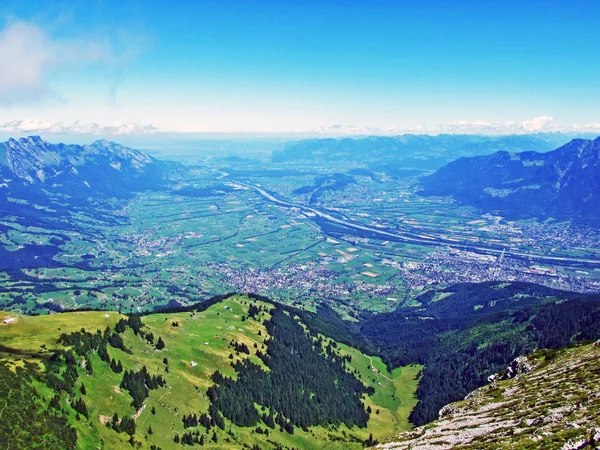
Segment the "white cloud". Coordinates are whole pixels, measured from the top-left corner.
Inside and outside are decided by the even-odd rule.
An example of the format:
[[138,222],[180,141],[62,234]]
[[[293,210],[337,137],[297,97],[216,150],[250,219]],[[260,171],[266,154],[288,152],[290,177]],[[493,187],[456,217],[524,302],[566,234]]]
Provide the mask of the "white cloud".
[[519,124],[521,128],[529,132],[547,131],[547,130],[552,128],[554,124],[554,118],[550,116],[541,116],[532,119],[524,121]]
[[28,120],[17,120],[8,122],[0,125],[0,133],[15,135],[38,134],[84,135],[104,136],[135,135],[146,135],[158,132],[158,128],[151,125],[146,125],[133,122],[116,122],[110,125],[101,125],[97,123],[84,123],[80,121],[76,121],[71,124],[66,124],[62,122],[41,121],[30,119]]
[[[481,120],[477,121],[459,120],[433,127],[419,126],[410,128],[361,126],[336,124],[309,130],[298,130],[290,132],[291,134],[321,137],[358,136],[378,135],[383,136],[393,136],[407,133],[436,135],[445,133],[452,134],[473,134],[492,135],[525,134],[541,132],[573,132],[600,133],[600,122],[593,122],[581,125],[561,126],[556,125],[554,119],[549,116],[543,116],[524,121],[496,123]],[[45,135],[50,134],[56,135],[119,136],[142,136],[164,134],[168,131],[150,124],[145,124],[133,121],[127,122],[115,122],[111,124],[103,124],[78,120],[72,123],[46,120],[27,119],[9,121],[0,125],[0,135],[17,137],[35,134]],[[181,133],[171,131],[176,135]]]
[[494,123],[483,121],[457,121],[446,124],[442,124],[430,129],[422,129],[423,132],[444,133],[490,134],[498,134],[502,135],[511,134],[523,134],[545,132],[600,132],[600,122],[584,124],[562,125],[558,125],[552,116],[540,116],[531,119],[519,122],[514,122]]
[[[2,66],[0,73],[0,106],[8,106],[40,100],[48,96],[51,92],[49,85],[49,77],[60,69],[78,66],[100,65],[115,69],[120,75],[126,63],[137,54],[139,40],[129,39],[129,43],[116,45],[107,37],[88,39],[82,36],[76,36],[66,39],[55,39],[42,28],[32,23],[20,21],[11,21],[0,32],[0,59]],[[117,90],[115,82],[111,82],[114,86],[110,87],[111,91]],[[115,91],[108,94],[115,97]],[[117,36],[118,40],[126,36]]]
[[574,127],[573,128],[577,131],[599,132],[600,132],[600,122],[593,122],[595,123],[591,123],[579,125],[574,125]]
[[433,135],[446,133],[451,134],[481,134],[492,135],[525,134],[543,132],[553,132],[560,131],[564,132],[577,131],[595,131],[600,130],[600,123],[592,123],[584,125],[558,126],[552,116],[539,116],[528,120],[504,122],[491,122],[483,120],[458,120],[433,126],[399,127],[367,127],[340,125],[323,126],[310,131],[317,134],[336,135],[363,135],[367,134],[378,135],[394,135],[406,133],[425,134]]
[[517,122],[490,122],[479,120],[472,121],[460,120],[439,125],[429,130],[438,133],[456,133],[479,134],[522,134],[544,132],[561,131],[561,127],[555,126],[555,119],[550,116],[540,116],[528,120]]

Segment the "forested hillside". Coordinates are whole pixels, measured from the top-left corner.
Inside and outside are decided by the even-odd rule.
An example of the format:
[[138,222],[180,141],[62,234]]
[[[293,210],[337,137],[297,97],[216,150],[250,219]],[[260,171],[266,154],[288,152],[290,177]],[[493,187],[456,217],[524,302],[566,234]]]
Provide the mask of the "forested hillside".
[[376,346],[391,367],[413,363],[425,365],[417,392],[419,402],[409,417],[414,424],[421,425],[437,418],[438,412],[445,404],[461,399],[471,391],[485,383],[489,375],[502,369],[514,358],[539,348],[557,349],[573,343],[590,341],[600,338],[600,295],[583,295],[564,292],[526,283],[487,283],[458,285],[438,291],[431,291],[419,297],[420,307],[398,309],[394,313],[376,315],[366,319],[361,328],[364,337],[372,346]]
[[[124,448],[141,445],[156,449],[188,445],[237,448],[360,448],[410,428],[436,419],[441,408],[486,383],[489,375],[504,369],[514,357],[542,348],[555,349],[600,338],[600,296],[568,293],[530,284],[489,283],[458,285],[421,295],[416,306],[399,308],[392,313],[365,316],[358,322],[345,321],[325,305],[314,312],[278,304],[257,295],[242,296],[231,294],[196,304],[141,316],[98,311],[72,312],[35,317],[1,313],[0,350],[4,419],[12,426],[0,430],[0,439],[9,448],[22,448],[24,441],[45,442],[48,448]],[[9,429],[22,430],[12,437]]]
[[298,311],[304,323],[315,332],[326,333],[337,340],[361,349],[366,353],[380,355],[390,370],[410,364],[417,364],[425,366],[419,374],[418,402],[410,415],[411,423],[421,425],[437,418],[439,410],[445,405],[458,400],[486,382],[489,375],[504,368],[515,357],[542,348],[558,349],[572,344],[600,339],[600,294],[587,295],[561,291],[529,283],[514,283],[489,282],[460,284],[441,289],[428,291],[416,298],[415,306],[397,308],[394,312],[364,315],[359,322],[344,321],[330,308],[323,306],[314,313]]
[[368,356],[307,327],[291,308],[283,308],[271,302],[244,296],[228,295],[214,298],[201,304],[143,316],[124,316],[114,312],[93,311],[65,313],[33,317],[0,312],[0,375],[3,381],[0,402],[5,427],[0,428],[0,447],[5,448],[28,448],[43,445],[47,448],[177,448],[188,445],[210,448],[359,448],[409,428],[408,415],[415,403],[413,398],[420,366],[409,367],[389,373],[379,358]]

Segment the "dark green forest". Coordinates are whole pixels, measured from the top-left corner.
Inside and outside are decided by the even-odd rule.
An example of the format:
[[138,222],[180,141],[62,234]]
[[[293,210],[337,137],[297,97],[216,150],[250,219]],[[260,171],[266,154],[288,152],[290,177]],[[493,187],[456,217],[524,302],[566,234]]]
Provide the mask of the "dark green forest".
[[364,319],[360,328],[364,339],[379,352],[391,368],[416,362],[425,365],[416,395],[419,400],[410,417],[412,424],[422,425],[438,418],[438,412],[444,405],[462,399],[470,392],[486,383],[489,375],[503,370],[516,357],[543,348],[556,349],[573,344],[588,342],[600,338],[600,295],[584,295],[564,292],[526,283],[485,283],[456,285],[441,291],[453,293],[439,302],[433,301],[435,292],[425,293],[419,299],[423,305],[419,308],[399,308],[391,313],[375,315]]
[[[248,360],[232,363],[238,375],[236,381],[217,372],[211,377],[216,384],[206,392],[214,406],[235,424],[242,426],[255,426],[261,418],[270,428],[279,427],[293,434],[293,426],[304,428],[315,425],[337,425],[344,423],[349,427],[356,425],[364,428],[368,420],[368,415],[361,400],[363,394],[370,393],[369,389],[346,369],[345,360],[313,333],[307,333],[295,318],[278,306],[272,310],[272,318],[264,323],[271,337],[266,342],[266,352],[255,351],[271,371],[267,371]],[[255,404],[265,407],[265,412],[261,415]]]
[[[444,289],[426,292],[417,298],[420,307],[400,307],[391,313],[363,314],[358,323],[343,320],[328,304],[320,305],[316,313],[281,305],[280,309],[300,317],[313,335],[320,333],[337,341],[357,348],[365,353],[380,356],[390,369],[415,363],[424,365],[417,393],[418,402],[410,417],[412,424],[422,425],[438,418],[438,412],[444,405],[462,399],[470,392],[486,383],[489,375],[504,370],[515,357],[543,348],[560,348],[568,345],[588,342],[600,338],[600,295],[567,292],[529,283],[517,282],[509,283],[489,282],[457,284]],[[250,297],[275,304],[266,297],[251,294]],[[442,300],[436,301],[438,294],[452,294]]]
[[62,410],[60,404],[48,406],[36,390],[31,384],[32,379],[37,373],[37,368],[27,362],[24,368],[17,368],[13,373],[6,362],[0,362],[0,406],[2,425],[0,429],[0,447],[9,450],[13,449],[18,450],[27,448],[52,449],[76,449],[77,435],[75,429],[69,425],[66,411]]

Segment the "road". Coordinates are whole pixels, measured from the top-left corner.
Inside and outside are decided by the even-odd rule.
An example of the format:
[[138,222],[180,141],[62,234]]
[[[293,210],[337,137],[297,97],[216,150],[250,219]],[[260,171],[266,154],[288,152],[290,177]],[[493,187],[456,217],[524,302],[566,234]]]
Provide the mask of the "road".
[[[381,372],[379,371],[375,372],[387,380],[391,382],[395,381],[394,380],[388,377]],[[369,358],[370,362],[370,367],[373,372],[373,369],[377,370],[373,364],[372,356],[366,355]]]

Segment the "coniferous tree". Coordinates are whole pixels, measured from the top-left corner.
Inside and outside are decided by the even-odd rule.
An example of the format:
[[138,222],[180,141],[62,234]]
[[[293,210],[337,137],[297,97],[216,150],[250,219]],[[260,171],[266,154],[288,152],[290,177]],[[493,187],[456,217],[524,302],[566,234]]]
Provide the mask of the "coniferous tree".
[[73,406],[75,410],[76,411],[87,418],[89,418],[89,416],[87,408],[81,396],[78,400],[73,403]]
[[124,350],[125,348],[123,340],[120,334],[116,333],[112,333],[108,338],[108,342],[112,347]]
[[49,404],[49,407],[54,409],[59,410],[61,409],[60,402],[60,398],[58,395],[54,395]]
[[106,344],[106,341],[102,341],[98,347],[98,355],[102,361],[109,363],[110,362],[110,358],[108,352]]
[[115,331],[118,333],[123,333],[126,329],[127,323],[128,322],[123,319],[120,319],[117,323],[115,327]]
[[223,430],[225,429],[225,424],[224,420],[222,416],[216,407],[212,404],[209,407],[209,413],[211,417],[214,421],[214,425],[218,427]]
[[120,386],[122,389],[127,390],[133,399],[132,404],[138,410],[142,405],[144,401],[148,396],[150,390],[156,389],[165,385],[165,380],[159,375],[150,376],[145,365],[138,372],[130,371],[125,371]]
[[127,322],[129,327],[133,330],[134,334],[137,335],[139,334],[141,329],[143,326],[143,324],[139,316],[134,315],[130,315]]
[[[263,415],[263,420],[268,427],[274,428],[276,424],[283,430],[293,434],[295,426],[305,428],[315,425],[336,425],[345,424],[350,428],[355,425],[362,427],[367,425],[368,415],[362,402],[363,395],[373,393],[374,389],[365,385],[347,370],[346,361],[338,356],[333,345],[328,344],[329,350],[324,353],[321,348],[315,345],[313,339],[297,321],[280,308],[275,308],[272,312],[271,319],[265,322],[268,334],[266,354],[260,353],[261,359],[271,370],[267,371],[246,358],[231,363],[237,373],[236,380],[226,377],[217,371],[211,376],[216,385],[207,389],[207,395],[212,404],[226,417],[238,426],[255,426],[261,418],[254,405],[259,404],[269,408],[271,417]],[[236,351],[245,352],[247,344],[232,341],[231,345]],[[212,425],[216,425],[216,415],[211,414]]]
[[207,414],[203,413],[200,416],[199,420],[199,424],[208,430],[211,426],[210,423],[210,419]]

